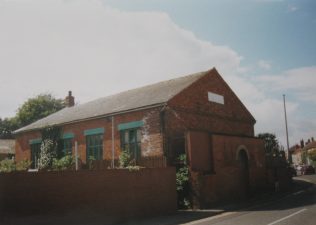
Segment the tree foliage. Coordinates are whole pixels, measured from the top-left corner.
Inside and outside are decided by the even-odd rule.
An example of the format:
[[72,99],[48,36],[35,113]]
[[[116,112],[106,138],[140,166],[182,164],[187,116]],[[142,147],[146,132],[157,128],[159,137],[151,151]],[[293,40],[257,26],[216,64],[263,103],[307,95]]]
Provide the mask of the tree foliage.
[[9,118],[1,119],[0,117],[0,139],[13,139],[12,131],[18,129],[18,127],[19,127],[15,117],[13,118]]
[[22,105],[17,111],[17,113],[14,117],[10,118],[6,118],[2,119],[0,117],[0,139],[9,139],[13,138],[12,132],[15,130],[20,128],[47,116],[65,107],[62,99],[58,99],[54,98],[51,94],[40,94],[34,98],[30,98],[24,103]]
[[63,100],[54,98],[51,94],[41,94],[37,96],[38,97],[28,99],[18,110],[16,116],[16,118],[18,122],[20,127],[22,127],[34,122],[51,114],[65,107],[64,106]]
[[279,147],[279,143],[275,135],[270,133],[261,133],[256,136],[264,140],[264,146],[266,155],[267,154],[272,154],[279,153],[280,149]]
[[316,160],[316,149],[311,149],[313,150],[309,150],[307,154],[308,154],[309,159],[310,159],[315,162]]

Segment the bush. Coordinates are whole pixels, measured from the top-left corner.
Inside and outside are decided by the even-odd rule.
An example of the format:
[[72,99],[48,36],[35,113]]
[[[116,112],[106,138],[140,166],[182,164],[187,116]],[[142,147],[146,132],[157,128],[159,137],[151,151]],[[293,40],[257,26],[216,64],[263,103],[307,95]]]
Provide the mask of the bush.
[[31,165],[31,161],[29,160],[23,160],[19,162],[16,164],[16,170],[19,171],[27,171],[29,169]]
[[127,169],[131,172],[135,171],[139,171],[142,167],[143,168],[145,167],[135,166],[127,166],[126,169]]
[[60,171],[73,169],[75,162],[74,158],[70,155],[67,155],[59,159],[54,158],[53,161],[52,165],[52,169],[56,171]]
[[122,151],[119,157],[119,164],[120,168],[127,168],[128,166],[132,166],[131,163],[132,161],[131,156],[129,152],[124,150],[125,151]]
[[96,160],[94,156],[89,156],[88,161],[88,169],[91,170],[95,169],[96,166],[95,165]]
[[13,159],[5,159],[1,161],[0,162],[0,172],[5,173],[7,173],[15,171],[16,167],[15,163]]

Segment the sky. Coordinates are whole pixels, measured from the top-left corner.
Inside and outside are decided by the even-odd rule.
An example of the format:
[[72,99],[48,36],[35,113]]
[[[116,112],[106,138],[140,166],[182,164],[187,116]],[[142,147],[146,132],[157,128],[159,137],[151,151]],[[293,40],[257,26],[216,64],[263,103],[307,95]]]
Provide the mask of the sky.
[[131,0],[0,0],[0,118],[13,117],[17,109],[28,99],[42,93],[50,93],[59,98],[64,98],[71,89],[78,105],[79,104],[122,91],[152,83],[210,69],[215,67],[257,120],[255,127],[255,133],[269,132],[276,134],[281,144],[286,145],[283,103],[283,94],[285,94],[288,120],[290,145],[316,136],[316,10],[316,1],[311,0]]

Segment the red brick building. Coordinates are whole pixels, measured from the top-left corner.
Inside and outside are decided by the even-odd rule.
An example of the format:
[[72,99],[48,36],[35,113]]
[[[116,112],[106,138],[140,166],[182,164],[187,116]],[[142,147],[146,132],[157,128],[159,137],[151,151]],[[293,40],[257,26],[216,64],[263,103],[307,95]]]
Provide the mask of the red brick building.
[[84,162],[91,156],[96,159],[110,160],[117,159],[122,149],[127,149],[138,159],[149,157],[166,157],[168,164],[172,164],[179,154],[187,154],[192,177],[192,182],[197,194],[196,198],[201,207],[220,199],[236,196],[236,191],[242,194],[247,190],[263,185],[265,178],[263,142],[254,137],[254,125],[256,121],[250,113],[219,74],[215,68],[211,70],[190,75],[131,90],[76,106],[70,92],[66,100],[69,106],[62,110],[16,131],[16,160],[28,159],[37,160],[41,138],[40,130],[47,126],[58,126],[62,128],[63,147],[65,152],[74,152],[74,143],[78,142],[78,151],[80,159]]

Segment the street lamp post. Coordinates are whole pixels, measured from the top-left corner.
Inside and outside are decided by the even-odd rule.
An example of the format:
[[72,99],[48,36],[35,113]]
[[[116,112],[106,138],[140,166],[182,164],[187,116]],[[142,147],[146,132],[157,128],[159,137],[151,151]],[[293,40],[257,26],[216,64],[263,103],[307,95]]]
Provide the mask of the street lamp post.
[[291,165],[292,163],[292,157],[289,150],[289,143],[288,132],[287,117],[286,109],[285,98],[285,94],[283,94],[284,111],[285,118],[286,132],[286,134],[287,148],[288,156],[288,160]]

